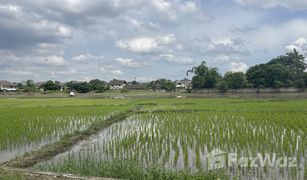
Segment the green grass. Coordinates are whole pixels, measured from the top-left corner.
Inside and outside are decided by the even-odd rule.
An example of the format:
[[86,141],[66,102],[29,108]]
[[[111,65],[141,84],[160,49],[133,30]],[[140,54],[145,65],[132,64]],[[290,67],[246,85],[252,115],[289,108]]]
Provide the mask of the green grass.
[[31,145],[36,146],[41,143],[48,143],[56,141],[66,134],[71,134],[76,131],[84,130],[96,121],[102,121],[114,113],[122,112],[130,107],[129,101],[119,100],[97,99],[17,99],[0,99],[0,152],[5,150],[8,151],[16,149],[24,149],[23,148]]
[[[64,154],[57,156],[49,162],[38,164],[35,168],[43,170],[75,173],[83,175],[89,175],[135,179],[167,178],[172,179],[198,178],[216,177],[214,173],[209,175],[200,155],[217,148],[229,152],[255,156],[256,153],[275,153],[279,156],[302,156],[306,159],[307,135],[306,123],[307,119],[307,100],[296,100],[274,99],[269,100],[259,99],[148,99],[134,102],[134,104],[143,106],[142,113],[131,117],[126,121],[113,125],[101,132],[101,138],[92,139],[90,144],[86,142]],[[226,174],[216,173],[220,177]]]
[[117,161],[107,162],[99,164],[91,159],[85,160],[76,168],[76,161],[73,159],[65,159],[65,163],[54,166],[52,170],[58,172],[69,172],[75,174],[88,175],[100,177],[107,177],[124,179],[143,180],[143,179],[150,180],[170,180],[174,179],[179,180],[203,180],[224,179],[228,179],[228,178],[223,171],[213,171],[193,173],[193,174],[188,171],[180,170],[170,170],[160,166],[156,165],[149,167],[144,167],[132,161]]
[[[0,99],[0,156],[3,151],[12,151],[16,149],[23,149],[30,146],[30,150],[38,150],[35,156],[31,156],[31,162],[23,162],[33,164],[40,161],[36,157],[45,156],[50,157],[66,150],[80,140],[75,141],[75,137],[83,137],[84,133],[88,136],[98,131],[92,131],[98,125],[104,128],[106,119],[112,115],[122,113],[136,106],[142,107],[141,112],[129,118],[125,121],[114,124],[107,123],[108,128],[101,131],[101,138],[94,138],[92,142],[86,141],[72,150],[54,157],[51,161],[40,163],[33,169],[74,173],[82,175],[136,179],[205,179],[226,178],[227,172],[223,171],[207,171],[202,158],[206,147],[208,152],[217,147],[228,152],[234,149],[243,154],[254,154],[258,152],[276,153],[283,156],[297,156],[301,155],[306,159],[307,139],[307,99],[291,99],[215,98],[201,99],[195,98],[191,99],[187,98],[181,99],[170,98],[158,99],[120,99],[36,98],[16,99]],[[105,95],[115,96],[115,93]],[[43,149],[38,149],[48,143]],[[150,91],[143,94],[150,95]]]

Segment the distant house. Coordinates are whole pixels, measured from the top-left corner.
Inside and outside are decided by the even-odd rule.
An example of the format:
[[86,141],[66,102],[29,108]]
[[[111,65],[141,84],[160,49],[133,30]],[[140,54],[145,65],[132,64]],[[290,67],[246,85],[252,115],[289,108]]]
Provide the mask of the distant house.
[[45,89],[41,87],[43,86],[45,82],[37,82],[34,84],[36,88],[40,90],[42,93],[44,90]]
[[9,82],[9,81],[2,80],[1,82],[0,80],[0,91],[14,92],[17,91],[17,84]]
[[120,80],[114,79],[109,82],[110,88],[112,90],[119,90],[124,88],[127,84],[127,82],[123,80]]
[[191,87],[191,80],[190,80],[187,78],[184,79],[176,82],[176,88],[181,88],[184,89],[182,88],[187,89]]

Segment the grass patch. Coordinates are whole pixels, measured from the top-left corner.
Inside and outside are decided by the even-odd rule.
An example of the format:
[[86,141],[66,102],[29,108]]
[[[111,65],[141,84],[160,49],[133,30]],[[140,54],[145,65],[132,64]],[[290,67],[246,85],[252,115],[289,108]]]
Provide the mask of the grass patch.
[[74,159],[67,159],[63,164],[56,166],[42,166],[38,168],[49,171],[60,172],[66,172],[74,174],[82,175],[86,176],[91,175],[91,176],[104,177],[125,179],[142,180],[146,179],[147,180],[205,180],[224,179],[228,179],[227,175],[222,171],[212,171],[192,173],[190,171],[165,169],[165,168],[157,165],[146,168],[131,161],[115,161],[111,162],[99,163],[89,160],[83,162],[76,165]]
[[92,124],[89,128],[83,131],[76,131],[76,132],[72,134],[66,135],[63,137],[57,142],[43,146],[41,149],[29,152],[10,161],[9,161],[7,165],[11,167],[18,167],[25,168],[30,167],[39,162],[41,162],[47,160],[60,153],[62,153],[68,150],[75,144],[83,140],[84,140],[90,136],[97,133],[104,128],[108,127],[112,124],[123,120],[135,112],[137,110],[128,110],[128,111],[115,115],[104,121],[97,121]]

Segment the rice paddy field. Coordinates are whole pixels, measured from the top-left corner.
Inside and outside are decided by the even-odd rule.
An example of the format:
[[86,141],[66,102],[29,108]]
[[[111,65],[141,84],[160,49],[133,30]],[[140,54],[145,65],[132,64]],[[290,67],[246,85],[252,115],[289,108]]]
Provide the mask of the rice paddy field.
[[121,121],[114,123],[88,138],[76,144],[68,151],[58,154],[50,159],[36,164],[30,168],[34,170],[69,173],[81,175],[130,179],[303,179],[307,179],[307,100],[299,99],[213,98],[201,99],[185,98],[181,99],[169,98],[161,99],[20,99],[0,99],[0,158],[8,161],[6,154],[16,155],[32,149],[39,149],[42,145],[58,141],[63,135],[85,130],[96,121],[104,121],[111,116],[137,106],[139,110]]
[[0,162],[6,161],[27,151],[30,151],[38,148],[46,144],[54,142],[60,139],[62,136],[86,129],[88,126],[96,121],[102,121],[111,115],[125,110],[130,105],[124,106],[125,102],[118,100],[112,100],[62,99],[0,99]]

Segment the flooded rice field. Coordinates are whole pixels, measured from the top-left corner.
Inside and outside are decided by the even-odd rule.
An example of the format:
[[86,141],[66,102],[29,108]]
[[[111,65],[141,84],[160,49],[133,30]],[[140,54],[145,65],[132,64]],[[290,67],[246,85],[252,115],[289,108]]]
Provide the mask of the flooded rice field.
[[[77,145],[70,151],[59,155],[48,161],[36,165],[35,169],[54,171],[68,171],[72,173],[91,174],[108,177],[108,172],[100,171],[112,171],[112,166],[116,164],[115,168],[128,168],[131,172],[131,165],[144,168],[158,167],[172,171],[183,171],[192,174],[215,171],[221,171],[232,179],[238,177],[245,179],[257,178],[262,179],[302,179],[306,176],[307,140],[306,129],[300,127],[301,119],[307,118],[304,113],[297,113],[294,117],[292,112],[280,114],[275,112],[177,112],[161,112],[157,113],[145,113],[133,115],[124,121],[110,126],[88,140]],[[289,122],[293,118],[297,119],[296,126]]]
[[[105,115],[106,116],[79,117],[61,117],[54,119],[43,118],[44,120],[37,119],[33,121],[24,121],[24,128],[27,129],[27,134],[24,136],[18,136],[17,133],[15,137],[8,129],[3,132],[9,135],[5,141],[1,141],[0,152],[0,163],[11,159],[26,152],[32,151],[33,150],[38,149],[44,145],[52,143],[58,141],[62,137],[67,134],[71,134],[76,131],[82,131],[86,129],[94,122],[98,120],[102,121],[111,115]],[[44,126],[38,123],[40,121],[44,121]]]
[[125,107],[117,108],[123,101],[97,100],[62,99],[11,99],[7,100],[3,98],[0,102],[0,164],[26,152],[38,149],[44,145],[55,142],[65,135],[72,134],[76,131],[82,131],[86,129],[96,121],[102,121],[114,114],[125,110]]

